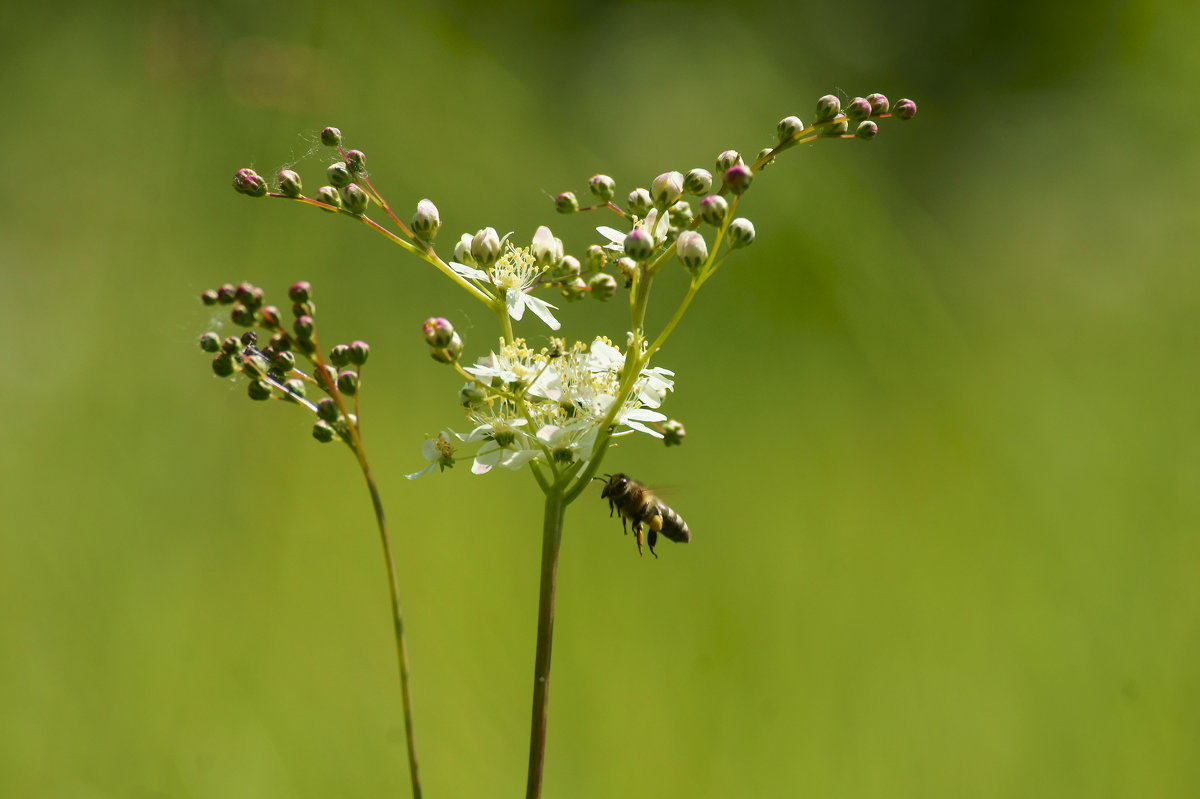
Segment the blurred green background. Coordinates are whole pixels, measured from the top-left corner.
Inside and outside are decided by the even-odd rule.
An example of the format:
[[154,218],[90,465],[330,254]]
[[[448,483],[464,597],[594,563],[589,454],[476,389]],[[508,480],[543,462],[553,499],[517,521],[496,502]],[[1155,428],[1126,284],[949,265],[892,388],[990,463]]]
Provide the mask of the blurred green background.
[[[1200,786],[1200,398],[1200,281],[1197,277],[1196,10],[1186,3],[732,4],[553,3],[510,11],[467,2],[426,5],[228,1],[6,4],[1,11],[7,130],[0,232],[0,330],[7,342],[0,431],[0,795],[16,797],[299,797],[408,795],[384,578],[366,494],[349,454],[312,443],[305,414],[246,402],[243,386],[212,377],[194,339],[217,319],[196,297],[217,283],[250,279],[278,298],[296,278],[314,282],[326,339],[371,341],[364,428],[399,541],[424,781],[428,797],[520,796],[524,781],[540,535],[540,496],[526,472],[474,477],[462,468],[409,484],[423,434],[462,423],[455,378],[426,358],[419,321],[438,313],[460,322],[472,357],[487,350],[495,325],[439,275],[362,228],[299,206],[235,196],[229,178],[242,165],[269,175],[291,161],[316,186],[328,154],[304,158],[319,127],[337,124],[367,156],[378,186],[406,214],[425,196],[442,208],[444,242],[488,224],[523,238],[546,222],[578,252],[602,218],[555,216],[546,197],[608,171],[625,191],[664,170],[707,166],[726,147],[756,153],[787,113],[807,119],[818,95],[882,92],[921,104],[915,122],[885,125],[873,143],[829,142],[792,151],[760,176],[743,207],[759,238],[710,283],[659,361],[679,374],[667,411],[689,427],[684,449],[630,439],[605,464],[661,486],[692,526],[694,542],[641,561],[596,494],[571,507],[562,557],[546,796],[1186,797]],[[623,308],[587,302],[563,310],[570,336],[624,335]],[[680,281],[656,289],[661,314]]]

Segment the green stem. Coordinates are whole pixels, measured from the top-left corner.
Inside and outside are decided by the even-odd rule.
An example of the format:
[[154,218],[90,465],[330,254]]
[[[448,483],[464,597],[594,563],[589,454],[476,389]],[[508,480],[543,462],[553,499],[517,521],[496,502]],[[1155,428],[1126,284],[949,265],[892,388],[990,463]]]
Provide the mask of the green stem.
[[526,799],[539,799],[541,795],[546,745],[551,657],[558,562],[566,503],[559,485],[554,485],[546,495],[545,504],[535,666],[529,760]]

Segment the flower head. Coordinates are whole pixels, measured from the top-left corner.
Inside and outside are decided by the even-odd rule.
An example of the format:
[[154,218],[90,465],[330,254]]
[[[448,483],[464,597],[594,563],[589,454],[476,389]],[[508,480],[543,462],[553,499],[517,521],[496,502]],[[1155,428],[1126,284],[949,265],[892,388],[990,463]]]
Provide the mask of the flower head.
[[505,251],[485,270],[457,262],[450,262],[450,267],[463,278],[474,281],[484,287],[491,287],[503,297],[509,314],[514,320],[522,320],[526,307],[554,330],[559,329],[560,324],[550,311],[557,307],[533,296],[530,292],[539,285],[539,279],[546,269],[539,265],[538,258],[547,259],[556,256],[561,262],[562,242],[552,237],[548,229],[540,227],[532,248],[517,248],[505,239]]

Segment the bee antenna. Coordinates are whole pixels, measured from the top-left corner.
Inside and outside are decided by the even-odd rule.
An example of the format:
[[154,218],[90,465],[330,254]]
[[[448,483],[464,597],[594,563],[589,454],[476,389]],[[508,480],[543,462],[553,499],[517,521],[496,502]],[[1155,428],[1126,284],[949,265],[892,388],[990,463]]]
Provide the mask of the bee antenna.
[[606,481],[606,478],[611,478],[611,474],[606,474],[602,477],[595,476],[590,479],[603,482]]

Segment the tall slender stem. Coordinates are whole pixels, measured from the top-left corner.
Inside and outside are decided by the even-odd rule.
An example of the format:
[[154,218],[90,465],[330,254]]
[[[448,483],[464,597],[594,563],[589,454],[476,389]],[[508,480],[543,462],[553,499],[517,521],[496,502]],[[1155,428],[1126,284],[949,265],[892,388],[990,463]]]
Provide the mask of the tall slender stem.
[[554,485],[546,495],[544,518],[537,635],[528,775],[526,799],[540,799],[544,769],[548,711],[551,657],[558,562],[566,503],[560,486]]

